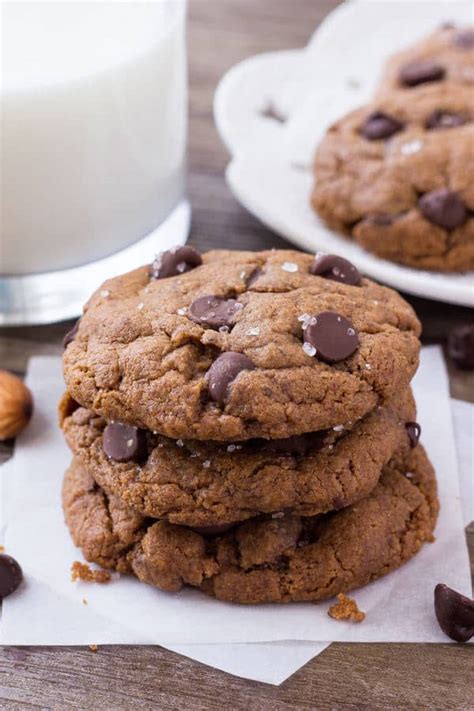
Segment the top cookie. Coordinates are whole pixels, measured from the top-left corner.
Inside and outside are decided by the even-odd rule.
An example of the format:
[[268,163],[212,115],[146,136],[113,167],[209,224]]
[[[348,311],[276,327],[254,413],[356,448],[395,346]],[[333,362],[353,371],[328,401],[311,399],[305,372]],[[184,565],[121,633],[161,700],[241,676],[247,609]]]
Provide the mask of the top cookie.
[[474,27],[457,27],[447,22],[437,30],[411,47],[392,56],[387,63],[379,87],[377,94],[382,95],[395,89],[412,90],[413,88],[437,86],[447,83],[461,85],[472,88],[474,81]]
[[152,264],[106,282],[90,299],[78,327],[65,343],[64,373],[68,391],[78,403],[109,420],[115,420],[177,438],[225,440],[235,441],[256,437],[281,438],[353,422],[406,386],[412,377],[418,363],[420,325],[411,307],[395,292],[360,276],[353,266],[338,258],[320,258],[294,251],[241,252],[212,251],[200,257],[190,246],[163,255]]

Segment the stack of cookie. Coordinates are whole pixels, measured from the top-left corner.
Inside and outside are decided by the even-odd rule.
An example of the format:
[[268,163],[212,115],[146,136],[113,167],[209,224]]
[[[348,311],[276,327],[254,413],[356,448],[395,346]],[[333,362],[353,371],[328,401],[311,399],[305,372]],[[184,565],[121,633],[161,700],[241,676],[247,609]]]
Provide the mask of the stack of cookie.
[[92,296],[79,323],[65,340],[64,369],[67,392],[60,405],[62,427],[74,457],[64,481],[62,504],[72,537],[89,561],[126,573],[170,592],[190,584],[220,599],[243,603],[323,599],[365,584],[405,563],[432,535],[438,509],[434,472],[418,439],[420,433],[409,383],[418,365],[420,325],[411,307],[396,293],[362,277],[350,262],[335,255],[310,255],[293,251],[242,252],[214,251],[202,256],[189,246],[160,254],[153,264],[107,282]]
[[314,208],[330,227],[351,237],[366,249],[383,258],[411,266],[430,270],[459,272],[474,269],[474,191],[472,177],[474,161],[474,28],[462,29],[447,24],[413,47],[394,56],[387,64],[375,97],[371,103],[350,113],[331,126],[317,150],[314,166],[316,180],[311,200]]

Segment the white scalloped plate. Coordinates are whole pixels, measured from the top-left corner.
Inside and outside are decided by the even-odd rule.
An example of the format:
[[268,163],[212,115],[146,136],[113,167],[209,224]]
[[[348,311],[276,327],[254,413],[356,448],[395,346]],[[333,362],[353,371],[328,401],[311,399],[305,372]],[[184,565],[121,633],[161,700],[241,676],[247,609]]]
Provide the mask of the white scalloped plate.
[[[312,177],[309,164],[315,147],[329,124],[350,109],[366,101],[373,89],[373,81],[364,81],[364,77],[374,74],[369,67],[382,65],[386,54],[424,34],[444,20],[451,19],[460,23],[469,21],[470,4],[462,2],[411,2],[407,13],[402,12],[404,0],[396,2],[359,2],[354,0],[340,7],[326,19],[304,50],[293,50],[256,56],[234,67],[222,80],[216,92],[214,108],[216,124],[222,139],[234,157],[226,172],[228,184],[239,201],[265,224],[303,249],[311,251],[339,252],[355,263],[365,274],[405,292],[436,300],[474,307],[474,274],[441,274],[401,266],[376,257],[327,228],[312,211],[309,204]],[[265,117],[261,112],[270,104],[289,119],[284,123]],[[343,56],[355,58],[347,66],[347,72],[340,68]],[[354,26],[367,28],[365,36],[353,31]],[[396,27],[396,39],[386,30]]]

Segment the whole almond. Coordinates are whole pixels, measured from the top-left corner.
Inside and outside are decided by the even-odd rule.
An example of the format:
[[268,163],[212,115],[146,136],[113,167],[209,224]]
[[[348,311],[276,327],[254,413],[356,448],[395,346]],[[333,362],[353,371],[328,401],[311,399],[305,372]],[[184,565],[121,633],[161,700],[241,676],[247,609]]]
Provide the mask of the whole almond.
[[33,410],[33,400],[31,392],[18,377],[7,371],[0,370],[0,441],[6,440],[14,437],[24,429],[30,420]]

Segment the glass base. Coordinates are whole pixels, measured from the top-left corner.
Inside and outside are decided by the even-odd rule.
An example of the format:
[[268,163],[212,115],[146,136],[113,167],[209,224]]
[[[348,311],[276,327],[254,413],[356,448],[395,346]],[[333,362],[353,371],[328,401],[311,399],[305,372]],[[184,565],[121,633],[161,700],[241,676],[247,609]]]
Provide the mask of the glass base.
[[191,210],[188,200],[183,200],[157,229],[137,242],[121,251],[98,261],[66,270],[21,276],[4,277],[0,275],[0,326],[38,325],[57,322],[78,317],[82,312],[82,307],[92,293],[104,280],[151,262],[155,254],[176,245],[183,245],[188,237],[191,218]]

